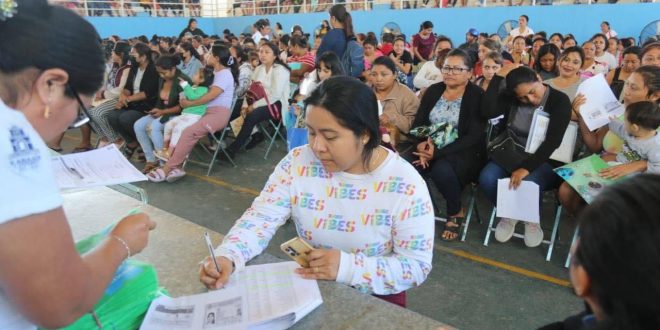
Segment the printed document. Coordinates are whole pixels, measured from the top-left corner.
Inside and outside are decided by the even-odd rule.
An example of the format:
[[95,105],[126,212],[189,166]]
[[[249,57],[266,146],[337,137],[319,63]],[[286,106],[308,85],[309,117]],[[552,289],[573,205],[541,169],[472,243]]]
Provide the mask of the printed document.
[[77,188],[82,188],[120,184],[147,180],[146,176],[136,169],[123,155],[113,143],[105,147],[85,152],[53,156],[52,160],[52,164],[57,182],[60,189]]
[[[243,328],[276,330],[289,328],[323,303],[317,281],[303,279],[293,271],[301,266],[294,262],[277,263],[248,266],[242,272],[233,274],[225,288],[197,295],[175,298],[164,297],[153,301],[141,328],[143,330],[168,329],[239,329]],[[205,325],[209,319],[214,319],[216,323],[213,327]],[[210,312],[213,316],[209,317]]]
[[[548,114],[545,112],[537,109],[534,114],[529,135],[526,146],[525,152],[532,154],[535,153],[538,148],[545,139],[550,119]],[[578,125],[574,122],[571,121],[567,127],[560,146],[551,154],[550,159],[556,160],[564,163],[568,163],[572,162],[578,133]]]
[[248,308],[243,286],[236,286],[220,290],[215,290],[200,294],[177,298],[173,298],[164,296],[157,299],[152,302],[140,328],[142,330],[183,329],[247,329]]
[[625,109],[617,100],[609,86],[602,73],[590,78],[581,83],[577,90],[577,94],[583,94],[587,100],[579,109],[581,115],[590,131],[593,131],[609,123],[609,118],[613,116],[617,117],[623,114]]

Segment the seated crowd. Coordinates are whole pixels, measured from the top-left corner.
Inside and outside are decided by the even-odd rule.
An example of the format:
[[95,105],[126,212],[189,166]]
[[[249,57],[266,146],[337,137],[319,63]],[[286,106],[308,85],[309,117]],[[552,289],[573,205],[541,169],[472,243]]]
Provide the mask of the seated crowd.
[[[629,109],[624,119],[630,127],[651,133],[657,126],[657,109],[639,102],[656,102],[660,97],[660,87],[657,82],[660,45],[651,41],[642,48],[631,44],[631,38],[617,38],[607,22],[602,23],[600,32],[578,46],[573,36],[555,33],[547,40],[545,32],[534,33],[527,25],[529,18],[522,14],[519,27],[503,38],[468,29],[465,42],[456,48],[449,38],[433,33],[433,23],[426,21],[412,38],[384,33],[379,41],[374,32],[363,34],[353,31],[351,17],[343,5],[330,8],[330,29],[317,30],[313,45],[299,26],[294,27],[292,35],[283,34],[280,26],[273,32],[267,19],[259,19],[254,25],[254,34],[236,36],[226,29],[223,37],[206,35],[197,28],[194,18],[178,38],[154,37],[150,40],[143,36],[126,41],[115,37],[104,41],[108,55],[106,86],[97,94],[91,113],[93,129],[100,135],[100,146],[115,142],[129,158],[137,153],[150,180],[172,182],[186,175],[181,167],[197,141],[209,134],[216,134],[234,120],[241,118],[242,127],[231,144],[222,147],[229,158],[240,155],[242,149],[250,150],[265,139],[262,124],[286,119],[289,113],[304,119],[303,101],[323,80],[336,75],[353,75],[372,89],[378,102],[379,123],[394,149],[433,182],[446,201],[448,220],[441,238],[455,240],[466,216],[460,195],[467,184],[477,184],[491,202],[496,203],[498,178],[511,177],[514,189],[523,180],[534,181],[544,191],[558,189],[559,200],[573,216],[585,205],[580,196],[552,171],[562,164],[549,157],[559,145],[569,121],[578,123],[580,130],[575,156],[604,152],[603,159],[623,162],[604,173],[609,177],[621,177],[634,172],[656,171],[657,156],[653,138],[642,151],[621,143],[626,134],[641,135],[621,128],[609,132],[611,125],[592,132],[586,126],[578,110],[587,100],[576,92],[581,82],[597,74],[604,74],[616,97]],[[488,141],[510,137],[523,146],[526,142],[532,113],[539,106],[551,116],[547,137],[534,154],[515,164],[507,164],[486,152]],[[452,129],[452,136],[447,142],[416,134],[444,123]],[[525,243],[533,248],[543,241],[543,232],[538,224],[525,223]],[[340,58],[348,51],[347,40],[355,40],[363,52],[350,70]],[[503,243],[512,237],[517,220],[503,219],[498,224],[495,237]],[[266,94],[255,101],[247,96],[254,82],[259,82]],[[90,150],[90,129],[83,127],[83,140],[76,151]]]
[[[544,191],[557,190],[560,202],[572,216],[584,216],[584,238],[576,247],[570,275],[579,296],[585,298],[595,319],[620,323],[619,316],[638,322],[660,324],[652,308],[638,305],[638,311],[620,310],[622,295],[599,292],[612,283],[606,267],[624,267],[626,250],[616,233],[593,229],[599,217],[618,224],[628,219],[590,210],[583,199],[552,170],[564,164],[551,158],[571,121],[580,127],[575,160],[594,153],[615,164],[599,174],[607,178],[622,178],[635,173],[660,173],[660,107],[660,42],[650,40],[637,47],[631,39],[612,36],[608,27],[579,45],[573,36],[533,31],[527,27],[528,16],[520,16],[521,25],[507,36],[488,35],[469,28],[465,42],[458,47],[447,37],[434,34],[432,22],[423,22],[413,38],[387,33],[378,38],[372,31],[362,35],[353,30],[352,17],[343,5],[332,5],[327,29],[317,32],[313,40],[297,26],[291,36],[271,29],[269,20],[261,19],[254,24],[254,34],[235,36],[226,30],[223,37],[198,34],[193,20],[178,38],[141,37],[125,40],[114,37],[104,40],[107,62],[105,86],[99,91],[89,112],[101,145],[115,143],[127,158],[143,162],[143,171],[152,182],[173,182],[185,177],[184,163],[197,143],[211,134],[219,136],[231,122],[241,123],[230,144],[214,143],[206,147],[223,149],[227,158],[239,157],[266,139],[263,133],[276,134],[268,124],[283,122],[282,133],[291,127],[308,129],[308,146],[294,148],[276,167],[261,194],[230,231],[219,249],[220,274],[207,259],[200,269],[200,279],[210,288],[222,287],[234,269],[241,269],[265,248],[278,227],[291,217],[300,236],[319,249],[310,255],[310,268],[299,270],[305,278],[335,280],[405,307],[405,291],[423,282],[431,270],[434,233],[433,205],[422,177],[428,178],[446,201],[446,220],[440,238],[447,241],[457,240],[467,214],[460,198],[465,186],[476,184],[490,202],[496,204],[498,179],[510,178],[510,189],[515,189],[524,181],[532,181],[540,186],[539,205]],[[622,119],[612,118],[610,124],[591,132],[579,112],[587,97],[576,92],[585,79],[602,73],[626,111]],[[540,108],[550,116],[546,136],[534,154],[515,149],[510,156],[490,148],[493,142],[510,142],[515,146],[526,145],[534,112]],[[638,198],[646,181],[658,188],[657,176],[638,176],[607,193],[599,202]],[[627,208],[640,216],[632,230],[657,239],[658,224],[647,224],[651,210],[604,205],[616,212]],[[541,245],[544,235],[539,224],[525,221],[524,243],[531,248]],[[501,218],[494,232],[497,240],[504,243],[512,238],[518,220]],[[366,208],[376,216],[373,229],[354,222]],[[83,128],[83,140],[77,150],[91,149],[90,128]],[[612,249],[618,262],[610,261],[597,249]],[[613,242],[601,248],[587,239]],[[650,247],[658,250],[658,242],[648,238]],[[640,193],[626,194],[626,189],[640,189]],[[345,214],[331,214],[341,208]]]

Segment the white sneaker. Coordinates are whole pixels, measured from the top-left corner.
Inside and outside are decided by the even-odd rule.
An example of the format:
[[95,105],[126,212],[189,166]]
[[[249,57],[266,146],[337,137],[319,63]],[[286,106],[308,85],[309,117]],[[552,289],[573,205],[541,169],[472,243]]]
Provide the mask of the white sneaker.
[[544,234],[542,229],[539,224],[526,222],[525,224],[524,239],[525,245],[528,247],[537,247],[542,243]]
[[503,243],[509,241],[513,235],[515,230],[515,227],[518,222],[518,220],[511,219],[507,218],[501,218],[501,219],[496,228],[495,232],[495,236],[496,240]]

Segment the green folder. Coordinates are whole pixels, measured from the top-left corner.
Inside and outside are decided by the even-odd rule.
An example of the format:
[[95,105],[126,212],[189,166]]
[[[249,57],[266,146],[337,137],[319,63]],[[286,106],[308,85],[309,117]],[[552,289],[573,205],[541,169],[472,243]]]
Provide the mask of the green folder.
[[[119,266],[112,281],[109,285],[100,301],[94,306],[94,311],[104,329],[138,329],[141,324],[152,301],[163,295],[167,295],[166,291],[159,287],[156,271],[152,265],[132,259],[128,259]],[[76,243],[76,248],[80,254],[86,253],[95,247],[108,236],[114,224],[99,232]],[[75,322],[63,329],[98,329],[97,323],[92,314],[88,312]]]
[[553,170],[572,187],[576,190],[583,199],[589,204],[593,201],[595,197],[607,187],[621,179],[606,179],[599,176],[598,172],[610,166],[596,154],[590,156],[557,168]]

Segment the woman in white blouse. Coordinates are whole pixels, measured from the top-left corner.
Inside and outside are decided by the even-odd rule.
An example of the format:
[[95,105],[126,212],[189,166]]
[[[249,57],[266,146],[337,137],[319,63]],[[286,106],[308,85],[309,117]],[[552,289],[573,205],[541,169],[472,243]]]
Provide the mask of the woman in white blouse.
[[[278,58],[278,45],[268,42],[259,48],[259,58],[261,63],[253,72],[251,82],[259,81],[262,84],[268,96],[268,102],[280,112],[284,109],[288,109],[288,102],[290,91],[290,68]],[[245,119],[240,132],[233,143],[225,150],[233,157],[247,141],[255,125],[270,119],[275,120],[272,116],[268,108],[268,103],[264,97],[252,104],[244,102],[241,112]],[[262,133],[256,133],[246,148],[249,149],[264,139]]]

